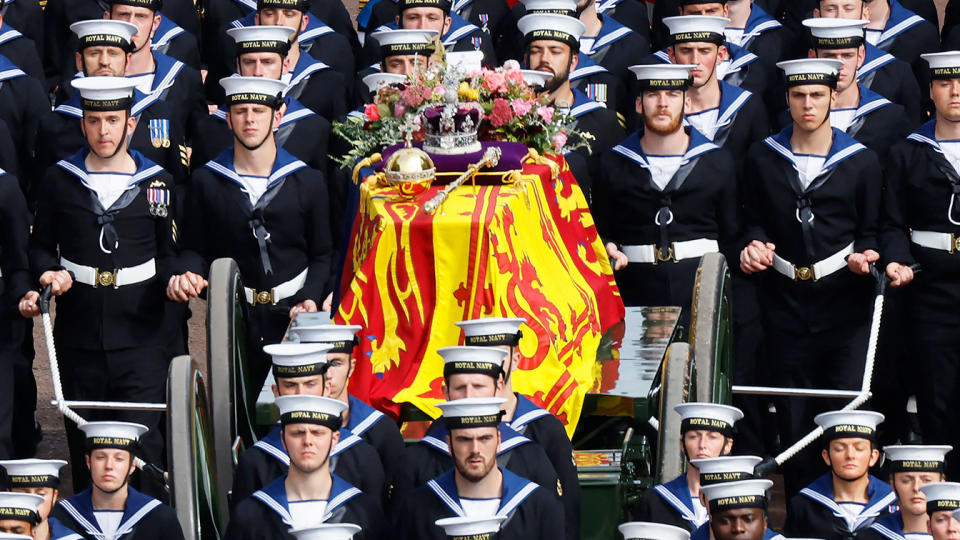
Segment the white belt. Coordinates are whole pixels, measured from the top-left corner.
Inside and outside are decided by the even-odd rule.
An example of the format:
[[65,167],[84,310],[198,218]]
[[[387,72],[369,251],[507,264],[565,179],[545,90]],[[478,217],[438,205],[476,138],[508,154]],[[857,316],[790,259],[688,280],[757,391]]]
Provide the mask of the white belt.
[[307,275],[307,269],[305,269],[293,278],[268,290],[262,291],[257,291],[251,288],[244,287],[247,302],[252,305],[263,304],[267,304],[274,305],[283,300],[292,296],[302,289],[305,283]]
[[953,234],[940,232],[915,230],[911,232],[911,241],[916,244],[924,247],[946,251],[953,253],[960,250],[960,238]]
[[621,250],[627,257],[630,263],[649,263],[656,264],[669,261],[678,262],[685,259],[698,258],[705,254],[719,251],[719,246],[716,240],[702,238],[693,240],[676,242],[672,243],[665,253],[663,249],[651,244],[645,245],[630,245],[622,246]]
[[111,286],[115,288],[147,281],[156,275],[156,260],[152,258],[145,262],[135,266],[110,270],[105,270],[72,262],[62,257],[59,264],[74,275],[74,280],[95,287],[102,287]]
[[773,268],[778,272],[792,280],[796,281],[819,280],[847,266],[846,257],[853,253],[853,248],[854,244],[850,243],[849,245],[832,255],[809,266],[803,267],[799,267],[775,254],[773,260]]

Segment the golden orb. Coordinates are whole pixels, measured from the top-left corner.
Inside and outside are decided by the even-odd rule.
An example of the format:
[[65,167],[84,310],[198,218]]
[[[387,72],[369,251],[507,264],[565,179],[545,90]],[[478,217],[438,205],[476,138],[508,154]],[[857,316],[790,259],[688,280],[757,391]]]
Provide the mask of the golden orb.
[[433,161],[427,153],[420,149],[408,146],[396,151],[388,160],[384,169],[385,180],[388,185],[396,187],[399,194],[405,198],[412,199],[429,188],[434,180],[436,171]]

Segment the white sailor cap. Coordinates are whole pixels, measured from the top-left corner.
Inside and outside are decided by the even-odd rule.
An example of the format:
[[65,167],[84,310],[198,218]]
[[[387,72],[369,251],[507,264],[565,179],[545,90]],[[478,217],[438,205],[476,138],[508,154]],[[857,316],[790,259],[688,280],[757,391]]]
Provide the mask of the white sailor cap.
[[959,509],[952,511],[952,515],[953,519],[960,521],[960,509]]
[[[464,331],[464,345],[491,346],[505,345],[512,346],[518,346],[522,333],[519,327],[527,321],[522,318],[487,317],[483,318],[462,321],[454,323]],[[544,74],[548,77],[552,76],[548,73]]]
[[124,77],[104,76],[100,77],[79,77],[71,80],[71,86],[80,92],[81,100],[81,105],[84,110],[91,111],[106,111],[127,110],[132,106],[136,82]]
[[890,473],[905,472],[927,472],[944,473],[945,456],[953,447],[948,445],[890,445],[883,448],[886,459],[890,464]]
[[366,85],[370,92],[376,92],[380,87],[388,85],[406,82],[408,78],[406,75],[381,72],[372,73],[363,77],[362,82]]
[[695,42],[707,42],[722,45],[726,42],[724,31],[725,27],[730,23],[730,19],[723,17],[700,15],[689,15],[685,16],[665,17],[662,22],[668,26],[672,43]]
[[147,427],[141,424],[127,422],[109,421],[96,421],[87,423],[78,427],[85,435],[87,451],[103,448],[108,448],[135,451],[140,437],[148,431]]
[[332,349],[331,345],[319,343],[303,343],[284,342],[263,346],[263,351],[271,356],[273,373],[275,378],[289,378],[306,377],[325,374],[327,367],[327,353]]
[[230,76],[220,79],[219,83],[225,91],[227,106],[247,103],[265,105],[278,110],[283,102],[283,94],[287,87],[286,83],[276,79],[261,77]]
[[585,25],[578,19],[571,16],[546,13],[533,13],[521,17],[517,22],[517,28],[524,35],[525,45],[529,45],[532,41],[546,40],[563,42],[570,46],[573,51],[579,51],[579,40],[585,31]]
[[681,417],[681,434],[693,430],[701,430],[718,432],[728,437],[734,437],[734,426],[737,421],[743,418],[742,410],[732,406],[703,402],[690,402],[675,405],[674,409]]
[[921,58],[928,62],[931,73],[931,78],[939,80],[960,78],[960,51],[953,51],[921,54]]
[[663,90],[686,90],[692,84],[691,70],[696,66],[692,65],[658,63],[660,64],[636,65],[629,66],[628,69],[635,74],[642,91]]
[[349,540],[353,538],[355,534],[363,530],[360,526],[348,523],[326,523],[316,525],[312,527],[300,529],[291,529],[289,532],[298,540]]
[[422,29],[392,29],[375,32],[369,36],[375,40],[379,47],[381,59],[391,56],[419,54],[425,56],[431,56],[435,50],[433,43],[434,38],[440,33],[436,30]]
[[756,456],[723,456],[714,458],[693,459],[689,462],[699,470],[700,482],[701,486],[719,483],[754,479],[754,469],[763,459]]
[[505,398],[494,397],[490,398],[466,398],[444,402],[437,405],[441,410],[444,423],[450,429],[482,427],[494,427],[499,426],[503,414],[502,405],[506,402]]
[[0,532],[0,540],[34,540],[33,536],[11,533],[6,533]]
[[44,497],[38,495],[18,492],[0,492],[0,520],[10,520],[21,521],[33,524],[37,524],[40,519],[37,509],[44,501]]
[[507,518],[502,516],[486,516],[482,517],[455,517],[436,520],[435,524],[443,529],[447,538],[453,540],[467,539],[472,540],[493,540],[496,536],[502,523]]
[[457,374],[481,374],[490,376],[496,380],[503,374],[502,365],[509,353],[502,349],[472,346],[452,346],[438,349],[438,353],[444,360],[444,367],[443,374],[445,379]]
[[844,49],[860,47],[864,42],[864,29],[869,21],[858,19],[826,18],[807,18],[802,23],[810,30],[814,49]]
[[777,67],[784,71],[787,86],[794,86],[815,84],[825,85],[835,89],[838,78],[839,69],[843,66],[843,61],[832,59],[809,58],[777,62]]
[[766,508],[768,501],[767,492],[773,485],[772,481],[764,479],[754,479],[731,482],[725,482],[701,487],[700,492],[707,498],[709,513],[713,513],[742,508]]
[[113,46],[121,48],[128,52],[132,49],[132,38],[138,33],[138,28],[133,23],[110,19],[90,19],[76,22],[70,25],[69,29],[78,36],[78,47],[81,51],[87,47],[96,46]]
[[282,425],[306,423],[325,426],[334,431],[338,431],[342,426],[342,413],[348,408],[348,404],[336,399],[318,396],[298,394],[277,397],[275,401],[280,413],[280,420]]
[[290,331],[298,338],[300,343],[322,343],[332,346],[328,353],[352,353],[353,349],[358,343],[356,335],[363,327],[356,325],[346,325],[324,324],[317,325],[291,326]]
[[554,14],[571,16],[575,16],[577,5],[576,0],[521,0],[523,4],[527,14]]
[[529,69],[523,69],[521,72],[525,83],[531,87],[544,87],[549,79],[554,76],[551,72]]
[[291,27],[271,25],[253,25],[237,28],[229,28],[226,32],[236,42],[236,52],[238,56],[246,53],[273,52],[285,55],[290,49],[290,37],[297,31]]
[[832,440],[844,438],[861,438],[873,441],[875,437],[876,428],[884,419],[884,415],[878,412],[857,410],[843,410],[820,413],[813,420],[824,430],[824,439],[828,442]]
[[661,523],[635,521],[619,524],[618,529],[623,536],[625,540],[689,540],[691,534],[682,528]]
[[45,487],[58,488],[60,484],[59,470],[68,463],[62,460],[30,459],[23,459],[19,460],[12,460],[0,461],[0,466],[6,471],[9,488],[40,488]]
[[952,482],[939,482],[920,486],[920,490],[924,493],[926,500],[926,509],[928,516],[938,511],[952,511],[960,509],[960,483]]

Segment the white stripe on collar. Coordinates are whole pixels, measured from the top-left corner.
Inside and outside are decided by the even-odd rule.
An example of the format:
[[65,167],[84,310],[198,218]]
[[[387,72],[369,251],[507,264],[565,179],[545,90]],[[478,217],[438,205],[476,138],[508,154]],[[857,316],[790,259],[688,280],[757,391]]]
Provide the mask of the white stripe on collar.
[[592,48],[592,53],[596,52],[600,49],[609,45],[632,32],[632,30],[628,27],[621,27],[611,32],[596,40]]
[[59,504],[68,512],[79,525],[85,528],[87,533],[99,539],[104,539],[105,535],[101,532],[99,528],[86,519],[68,500],[62,500]]
[[355,434],[351,433],[350,436],[338,441],[330,453],[330,457],[334,457],[344,452],[363,440]]
[[[303,161],[296,159],[272,173],[268,179],[268,186],[273,184],[276,181],[302,168],[307,167]],[[219,172],[223,175],[240,184],[239,176],[234,170],[230,169],[215,161],[211,161],[204,165]]]
[[571,72],[569,76],[570,80],[574,80],[595,74],[607,72],[607,70],[602,66],[596,63],[595,65],[578,68]]
[[654,56],[662,60],[667,63],[672,63],[669,58],[669,54],[664,50],[661,50],[654,53]]
[[293,77],[287,87],[287,91],[295,86],[315,72],[329,68],[329,66],[322,62],[318,61],[311,64],[300,73]]
[[534,491],[540,486],[532,482],[528,481],[526,485],[513,496],[507,503],[502,505],[496,515],[500,517],[507,517]]
[[925,19],[915,14],[907,18],[890,28],[883,31],[878,41],[877,46],[887,41],[892,39],[904,31],[917,24],[922,23]]
[[871,506],[864,509],[855,523],[855,528],[860,528],[863,523],[872,518],[880,514],[882,510],[897,500],[896,493],[892,491]]
[[717,127],[723,127],[730,123],[735,115],[752,96],[752,92],[744,90],[722,113],[717,120]]
[[330,518],[335,510],[357,495],[362,494],[361,490],[355,487],[352,487],[343,491],[328,501],[325,514],[322,521],[325,521]]
[[443,45],[448,46],[453,45],[462,38],[479,29],[479,28],[472,24],[469,23],[449,33],[447,37],[443,39]]
[[151,94],[160,94],[175,83],[175,79],[184,66],[183,62],[179,61],[175,61],[159,83],[157,84],[155,89],[151,90]]
[[506,441],[502,441],[497,451],[498,456],[521,445],[531,441],[530,439],[523,436],[518,436],[509,439]]
[[82,117],[82,109],[68,105],[64,103],[56,107],[53,111],[60,113],[66,113],[78,117]]
[[160,99],[160,94],[163,92],[159,90],[158,91],[147,94],[141,99],[133,104],[131,107],[131,116],[138,116],[148,107]]
[[663,485],[657,485],[654,488],[668,503],[681,513],[681,517],[691,523],[696,523],[696,519],[695,515],[689,507],[681,501]]
[[859,106],[854,115],[854,120],[858,119],[867,114],[887,105],[891,104],[891,102],[885,98],[879,98]]
[[364,420],[359,423],[351,430],[354,434],[361,435],[374,425],[384,414],[377,410],[373,410]]
[[465,517],[465,513],[459,502],[450,497],[443,489],[435,479],[432,479],[427,482],[427,485],[441,500],[445,504],[460,517]]
[[293,521],[289,511],[262,490],[260,490],[251,495],[261,501],[269,507],[280,516],[284,523],[290,526],[293,526]]
[[7,31],[0,34],[0,44],[2,44],[17,38],[22,37],[22,34],[18,31],[14,29],[11,29]]
[[6,80],[12,78],[27,75],[21,69],[17,68],[13,68],[0,72],[0,81]]
[[290,462],[289,457],[284,451],[269,443],[262,439],[254,443],[253,447],[259,449],[272,456],[283,463],[284,465],[289,467]]
[[327,34],[335,31],[332,28],[326,25],[324,25],[316,28],[310,29],[298,36],[298,43],[305,42]]
[[596,101],[591,100],[574,107],[570,110],[570,114],[575,117],[579,117],[585,114],[594,110],[601,109],[605,109],[606,107],[604,104]]
[[746,48],[747,45],[753,38],[758,36],[766,30],[782,27],[782,26],[777,20],[767,20],[757,25],[749,32],[745,32],[740,46]]
[[887,64],[896,59],[893,55],[886,53],[861,66],[857,71],[857,77],[860,78],[868,74],[874,70]]
[[511,428],[515,430],[520,427],[522,427],[535,420],[544,416],[550,415],[550,412],[541,408],[536,408],[514,419],[510,422],[508,424]]
[[877,522],[873,522],[869,528],[874,529],[882,535],[892,540],[905,540],[905,536],[899,534],[887,527]]
[[[316,113],[305,107],[297,110],[289,114],[285,114],[282,118],[279,126],[282,126],[288,123],[293,122]],[[225,113],[223,117],[225,118]]]
[[179,35],[186,31],[182,28],[178,26],[169,30],[162,36],[158,39],[155,39],[151,44],[151,49],[156,49],[165,45],[174,38]]
[[234,0],[234,1],[243,5],[247,7],[253,11],[256,11],[257,7],[257,2],[254,0]]
[[744,66],[758,59],[758,56],[753,53],[747,52],[731,62],[727,72],[727,76],[728,75],[738,70]]
[[428,445],[446,454],[449,454],[449,449],[448,445],[444,442],[430,435],[427,435],[422,438],[420,442]]
[[121,538],[133,530],[137,523],[141,520],[151,511],[161,504],[160,500],[153,499],[145,504],[136,512],[132,515],[124,522],[120,526],[115,534],[114,538]]

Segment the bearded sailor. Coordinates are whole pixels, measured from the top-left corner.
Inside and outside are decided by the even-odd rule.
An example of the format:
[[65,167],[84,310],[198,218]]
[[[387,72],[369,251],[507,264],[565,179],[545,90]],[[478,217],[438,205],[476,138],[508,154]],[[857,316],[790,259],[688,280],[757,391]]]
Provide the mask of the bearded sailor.
[[564,537],[563,509],[549,486],[541,486],[498,465],[498,448],[501,442],[500,430],[503,398],[464,398],[439,404],[447,433],[445,443],[449,445],[454,466],[404,497],[396,514],[394,525],[399,540],[446,540],[446,533],[434,523],[440,518],[505,518],[499,530],[499,540],[554,540]]
[[363,492],[330,471],[330,454],[340,437],[339,431],[342,426],[341,414],[347,404],[329,398],[307,395],[280,396],[276,401],[281,417],[281,441],[290,458],[290,467],[287,473],[239,503],[232,515],[224,537],[234,540],[293,539],[290,529],[307,528],[326,523],[352,523],[362,528],[354,537],[358,540],[379,540],[385,537],[384,518],[376,498]]
[[601,157],[600,171],[594,187],[592,209],[599,233],[614,264],[615,277],[626,305],[671,305],[684,307],[683,320],[687,319],[699,260],[702,255],[734,246],[737,234],[736,170],[732,157],[694,128],[682,125],[684,110],[691,105],[686,92],[690,88],[692,66],[669,64],[631,66],[642,89],[635,108],[643,117],[644,126]]

